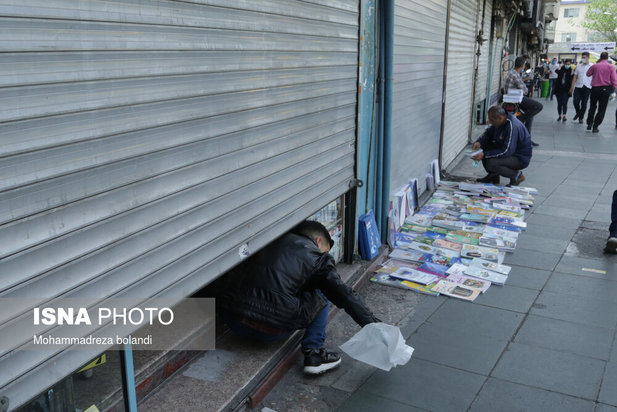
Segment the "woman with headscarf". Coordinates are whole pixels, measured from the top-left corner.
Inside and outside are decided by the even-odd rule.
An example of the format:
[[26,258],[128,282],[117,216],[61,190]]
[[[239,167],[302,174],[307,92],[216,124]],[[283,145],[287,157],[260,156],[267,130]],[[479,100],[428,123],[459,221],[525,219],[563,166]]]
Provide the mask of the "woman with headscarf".
[[557,108],[559,117],[558,117],[557,121],[565,122],[566,120],[567,107],[568,101],[571,95],[570,91],[574,74],[570,59],[566,59],[563,66],[560,67],[557,71],[557,77],[555,80],[555,92],[557,99]]

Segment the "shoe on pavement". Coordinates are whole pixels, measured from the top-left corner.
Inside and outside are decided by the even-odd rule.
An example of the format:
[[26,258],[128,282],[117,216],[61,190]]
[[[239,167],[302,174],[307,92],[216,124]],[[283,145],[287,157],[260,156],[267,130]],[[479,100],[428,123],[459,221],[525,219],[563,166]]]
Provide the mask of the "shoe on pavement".
[[562,122],[566,122],[566,120],[567,120],[565,116],[563,116],[562,121]]
[[616,254],[617,254],[617,237],[609,237],[605,246],[604,251],[605,253]]
[[500,176],[498,175],[488,174],[484,177],[479,179],[476,179],[476,182],[481,183],[490,183],[494,184],[499,185],[500,181]]
[[508,186],[519,186],[525,179],[525,178],[524,174],[520,171],[519,171],[516,177],[510,179],[510,182]]
[[580,125],[581,124],[583,123],[583,119],[581,118],[578,120]]
[[532,140],[531,142],[532,146],[537,147],[540,145]]
[[597,128],[593,128],[592,133],[598,133],[599,131],[599,129]]
[[304,373],[311,374],[320,374],[339,366],[341,362],[341,357],[337,352],[329,351],[322,347],[317,349],[303,349],[302,351],[304,355]]
[[579,119],[579,115],[577,113],[572,120],[575,121]]
[[560,114],[557,120],[558,122],[562,120],[562,116]]
[[592,130],[592,125],[588,124],[586,130]]

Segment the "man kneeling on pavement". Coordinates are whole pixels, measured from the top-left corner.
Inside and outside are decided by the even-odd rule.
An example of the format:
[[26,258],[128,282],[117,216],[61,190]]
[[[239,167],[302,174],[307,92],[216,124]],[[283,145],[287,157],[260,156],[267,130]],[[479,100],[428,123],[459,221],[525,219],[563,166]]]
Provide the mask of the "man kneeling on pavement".
[[339,354],[325,349],[326,329],[330,301],[347,312],[361,327],[373,322],[380,322],[366,306],[361,298],[348,286],[344,283],[337,272],[333,257],[328,253],[333,243],[328,231],[321,223],[306,220],[246,261],[234,271],[216,304],[223,309],[223,318],[233,332],[265,342],[285,339],[298,329],[305,329],[302,344],[305,373],[318,374],[336,367],[342,362]]
[[514,186],[518,185],[526,179],[521,170],[529,165],[532,155],[532,145],[530,135],[526,127],[514,116],[508,113],[500,106],[494,106],[489,109],[488,118],[491,125],[484,133],[471,147],[475,150],[480,148],[484,151],[471,158],[475,160],[482,160],[483,165],[488,174],[483,178],[477,180],[478,182],[500,184],[500,176],[510,178],[509,184]]

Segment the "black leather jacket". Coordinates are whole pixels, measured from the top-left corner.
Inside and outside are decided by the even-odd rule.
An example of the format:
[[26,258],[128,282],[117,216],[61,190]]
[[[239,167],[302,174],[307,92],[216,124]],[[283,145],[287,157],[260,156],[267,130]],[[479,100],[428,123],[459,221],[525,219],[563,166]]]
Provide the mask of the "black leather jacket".
[[235,270],[231,275],[226,289],[217,300],[217,306],[237,317],[242,317],[265,323],[286,330],[293,330],[307,327],[326,304],[325,299],[316,292],[318,288],[333,303],[344,310],[361,326],[378,321],[357,294],[342,281],[336,270],[334,260],[330,254],[321,252],[313,240],[305,236],[288,233],[275,241]]

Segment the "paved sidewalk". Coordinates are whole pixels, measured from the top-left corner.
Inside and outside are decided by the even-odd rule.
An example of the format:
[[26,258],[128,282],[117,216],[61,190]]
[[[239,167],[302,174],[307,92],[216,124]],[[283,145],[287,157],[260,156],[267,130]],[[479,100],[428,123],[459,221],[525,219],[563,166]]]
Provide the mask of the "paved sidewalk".
[[[408,365],[384,372],[345,358],[340,370],[319,378],[301,377],[300,366],[288,375],[262,404],[281,412],[286,410],[395,411],[617,411],[617,345],[614,340],[617,327],[617,256],[606,256],[601,252],[607,237],[612,193],[617,187],[617,131],[614,124],[616,103],[611,101],[600,133],[585,132],[585,124],[556,122],[556,102],[541,100],[545,107],[535,120],[533,139],[542,145],[535,150],[532,162],[526,172],[526,184],[541,191],[527,219],[528,228],[519,238],[516,251],[507,255],[505,263],[514,267],[505,286],[493,286],[473,303],[438,297],[431,297],[371,284],[362,293],[371,304],[371,294],[391,293],[391,299],[380,298],[376,310],[384,320],[400,326],[409,344],[416,349]],[[473,168],[466,159],[453,174],[481,176],[484,171]],[[334,329],[336,344],[344,339]],[[353,328],[348,328],[345,339],[353,333]]]

